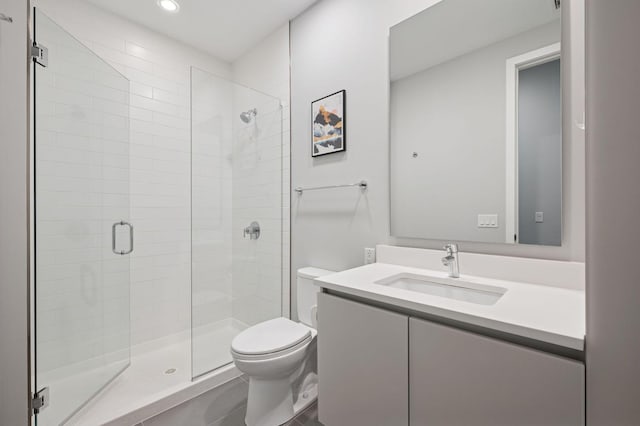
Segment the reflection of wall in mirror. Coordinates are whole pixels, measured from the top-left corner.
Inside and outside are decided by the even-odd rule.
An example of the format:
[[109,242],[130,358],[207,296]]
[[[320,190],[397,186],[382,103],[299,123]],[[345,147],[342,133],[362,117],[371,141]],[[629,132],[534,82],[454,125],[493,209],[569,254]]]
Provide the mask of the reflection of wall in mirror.
[[[557,42],[560,38],[560,22],[557,20],[456,58],[391,83],[391,159],[392,235],[419,238],[471,241],[505,242],[504,218],[506,201],[505,186],[505,62],[507,58]],[[478,228],[478,214],[498,214],[498,228]],[[420,154],[415,159],[413,152]]]

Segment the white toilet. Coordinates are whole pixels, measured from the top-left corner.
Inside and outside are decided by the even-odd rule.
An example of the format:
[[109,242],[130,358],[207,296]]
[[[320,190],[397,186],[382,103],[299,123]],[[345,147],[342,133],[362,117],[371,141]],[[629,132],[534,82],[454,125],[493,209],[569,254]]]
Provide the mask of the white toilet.
[[270,320],[252,326],[237,335],[231,343],[231,353],[237,368],[249,377],[249,391],[245,421],[248,426],[276,426],[287,422],[317,398],[316,352],[316,322],[315,317],[318,287],[313,284],[313,279],[334,272],[312,267],[306,267],[297,270],[297,311],[300,322],[295,322],[283,317]]

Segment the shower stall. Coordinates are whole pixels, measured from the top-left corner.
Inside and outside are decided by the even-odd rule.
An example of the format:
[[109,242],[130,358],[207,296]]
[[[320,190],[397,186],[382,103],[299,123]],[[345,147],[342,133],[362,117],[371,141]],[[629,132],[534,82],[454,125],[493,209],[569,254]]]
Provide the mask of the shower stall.
[[282,109],[280,100],[197,69],[191,68],[192,172],[192,275],[192,376],[198,376],[232,361],[229,350],[232,338],[248,326],[283,315],[283,215],[282,173],[283,147]]
[[[34,13],[34,39],[42,50],[41,64],[33,64],[33,279],[32,286],[33,386],[47,403],[36,415],[37,425],[100,424],[125,418],[136,423],[156,412],[194,396],[237,376],[229,351],[231,339],[244,328],[267,319],[288,315],[288,274],[283,271],[289,257],[283,229],[288,183],[283,181],[283,113],[280,100],[196,68],[190,70],[190,83],[175,96],[184,95],[185,107],[174,121],[157,120],[146,122],[133,115],[133,96],[126,70],[116,70],[37,9]],[[138,136],[143,130],[150,135],[145,146]]]

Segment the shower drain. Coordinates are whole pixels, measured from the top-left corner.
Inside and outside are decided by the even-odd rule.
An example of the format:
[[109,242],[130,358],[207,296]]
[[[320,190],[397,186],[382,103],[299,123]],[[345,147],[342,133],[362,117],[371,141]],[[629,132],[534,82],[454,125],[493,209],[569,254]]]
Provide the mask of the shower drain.
[[174,368],[170,368],[166,370],[165,370],[164,374],[168,375],[172,374],[176,372],[176,369]]

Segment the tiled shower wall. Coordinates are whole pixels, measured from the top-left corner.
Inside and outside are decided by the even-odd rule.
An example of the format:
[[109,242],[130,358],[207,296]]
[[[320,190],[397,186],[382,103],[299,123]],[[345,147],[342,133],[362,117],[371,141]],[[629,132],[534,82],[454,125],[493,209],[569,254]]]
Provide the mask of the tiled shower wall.
[[[191,310],[190,261],[190,192],[189,70],[192,65],[215,75],[230,79],[280,98],[283,103],[283,145],[278,157],[273,157],[275,150],[270,148],[268,167],[282,167],[282,195],[275,205],[273,196],[268,206],[256,204],[257,211],[244,210],[250,217],[263,214],[276,221],[282,220],[282,245],[271,242],[262,249],[256,261],[271,265],[264,274],[245,279],[240,273],[233,282],[235,317],[243,322],[252,322],[251,312],[240,309],[239,304],[261,302],[260,294],[273,294],[273,285],[279,285],[278,274],[283,278],[283,313],[288,314],[289,296],[289,54],[288,24],[282,27],[231,65],[209,55],[78,0],[35,0],[34,4],[131,81],[130,165],[131,219],[136,231],[136,248],[131,258],[131,300],[132,344],[137,344],[189,331]],[[233,188],[245,206],[264,198],[259,185]],[[211,278],[220,283],[229,283],[230,271],[228,267],[215,270],[221,275]],[[231,273],[247,267],[246,261],[234,261]],[[235,237],[246,224],[233,223],[232,232]],[[274,209],[282,208],[282,218],[278,219]],[[276,302],[269,299],[267,310],[271,311]],[[273,264],[281,264],[282,271],[273,271]],[[259,312],[252,318],[263,318]],[[233,114],[239,113],[234,105]]]
[[[228,348],[235,334],[250,325],[282,315],[282,123],[282,107],[279,99],[194,68],[192,72],[192,118],[193,124],[192,147],[192,194],[193,241],[192,254],[193,366],[194,374],[201,374],[232,361]],[[259,239],[248,238],[242,231],[254,221],[260,225]],[[245,122],[240,118],[243,113],[251,115],[251,119]],[[257,110],[255,117],[250,114]]]
[[[280,99],[282,107],[282,146],[280,150],[273,144],[281,142],[274,139],[273,127],[262,134],[267,137],[269,145],[259,147],[264,156],[256,175],[252,177],[255,185],[239,185],[234,187],[234,199],[241,199],[246,208],[241,205],[234,206],[234,213],[243,224],[253,217],[264,216],[266,223],[280,220],[282,224],[282,234],[281,243],[276,243],[271,235],[265,235],[265,242],[256,253],[256,266],[261,269],[239,275],[248,266],[241,256],[234,257],[234,301],[233,314],[235,319],[250,324],[265,317],[275,309],[272,297],[276,292],[273,287],[281,278],[282,286],[282,313],[288,317],[290,286],[289,280],[290,210],[290,164],[289,55],[289,27],[288,22],[259,43],[232,64],[233,79],[237,82]],[[282,171],[282,192],[276,196],[263,193],[264,186],[272,188],[267,180],[280,179],[279,173],[274,173],[280,166]],[[247,254],[250,249],[250,242],[238,240],[233,246]],[[268,121],[274,126],[273,118],[262,118],[258,110],[258,126]],[[234,177],[248,176],[236,167]],[[281,258],[281,271],[272,269],[278,265],[277,258]],[[240,133],[240,137],[247,138],[247,133]],[[270,111],[262,111],[263,115],[267,115]],[[241,103],[240,110],[245,107]]]
[[136,247],[131,257],[131,301],[132,345],[187,331],[190,325],[190,115],[190,65],[227,77],[231,75],[230,65],[185,45],[134,24],[82,1],[66,0],[37,0],[35,5],[119,71],[131,81],[130,163],[131,221],[135,227]]
[[[232,203],[232,163],[233,113],[231,106],[234,98],[234,86],[229,81],[214,76],[196,68],[192,69],[192,123],[193,128],[192,141],[192,297],[193,329],[198,333],[203,333],[206,327],[231,318],[232,282],[232,244],[233,224],[231,207]],[[202,349],[195,347],[202,345],[194,343],[194,351],[209,351],[206,347]]]
[[[251,90],[235,90],[233,109],[234,138],[233,143],[233,230],[233,258],[232,313],[234,320],[238,321],[241,328],[282,315],[282,191],[282,107],[279,99]],[[260,225],[260,235],[258,240],[243,237],[242,229],[255,221]],[[256,109],[257,114],[248,124],[239,119],[241,112]]]

